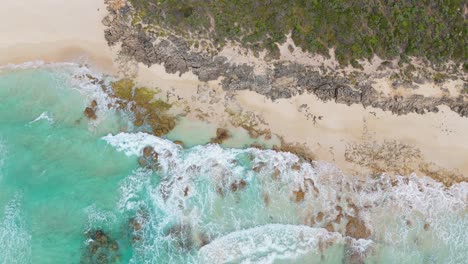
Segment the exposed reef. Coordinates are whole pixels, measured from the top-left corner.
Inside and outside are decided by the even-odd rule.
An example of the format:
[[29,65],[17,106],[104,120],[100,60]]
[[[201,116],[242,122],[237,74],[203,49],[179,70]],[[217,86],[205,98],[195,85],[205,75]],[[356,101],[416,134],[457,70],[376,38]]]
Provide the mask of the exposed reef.
[[99,229],[97,230],[91,230],[85,233],[87,239],[87,246],[80,263],[117,263],[121,262],[118,243],[110,238],[105,232]]
[[109,86],[103,86],[103,88],[112,98],[116,99],[116,108],[123,110],[128,110],[134,114],[133,124],[137,127],[141,127],[145,125],[149,126],[152,134],[159,136],[165,135],[174,128],[176,124],[176,116],[166,113],[173,106],[157,96],[158,92],[154,89],[143,87],[137,87],[131,79],[122,79],[111,83]]

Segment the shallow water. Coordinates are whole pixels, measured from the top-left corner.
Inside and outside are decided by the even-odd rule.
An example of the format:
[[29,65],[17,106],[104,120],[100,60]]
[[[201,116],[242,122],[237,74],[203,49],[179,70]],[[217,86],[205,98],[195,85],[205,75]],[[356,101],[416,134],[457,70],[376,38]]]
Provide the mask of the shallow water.
[[[0,263],[344,263],[463,263],[468,257],[468,220],[467,215],[468,185],[463,183],[447,188],[430,179],[410,176],[393,180],[384,175],[364,182],[344,175],[331,164],[319,162],[313,164],[303,163],[296,155],[265,150],[224,148],[217,145],[196,145],[197,141],[207,140],[212,131],[200,125],[183,123],[183,128],[172,132],[168,137],[189,142],[189,148],[184,149],[170,141],[140,132],[132,133],[131,123],[125,116],[105,107],[109,100],[99,87],[82,78],[86,73],[105,79],[83,67],[71,64],[49,65],[0,68]],[[139,167],[138,160],[145,146],[152,146],[159,155],[158,171]],[[349,223],[354,216],[362,219],[371,235],[364,240],[349,232]],[[92,99],[98,102],[97,121],[89,121],[82,113]],[[106,240],[97,247],[98,230],[103,231]],[[192,127],[197,135],[193,140],[187,131]]]

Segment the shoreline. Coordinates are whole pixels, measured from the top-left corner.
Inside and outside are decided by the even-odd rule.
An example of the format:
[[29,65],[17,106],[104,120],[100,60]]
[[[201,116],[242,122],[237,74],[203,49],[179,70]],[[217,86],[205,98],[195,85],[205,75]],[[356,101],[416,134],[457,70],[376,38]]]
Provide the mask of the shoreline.
[[[137,73],[136,81],[139,85],[159,88],[182,108],[189,107],[188,119],[210,121],[218,127],[241,127],[247,122],[251,122],[248,127],[257,130],[267,130],[290,144],[302,144],[316,155],[318,159],[334,163],[342,170],[353,174],[370,175],[376,171],[393,172],[416,172],[420,175],[428,174],[432,171],[440,177],[452,177],[453,173],[460,175],[466,182],[468,175],[468,146],[464,146],[462,142],[468,142],[468,118],[460,116],[445,106],[439,107],[441,111],[437,113],[395,115],[390,112],[369,106],[365,108],[358,103],[350,106],[332,101],[324,102],[311,93],[305,93],[286,99],[271,100],[255,92],[244,90],[231,92],[223,90],[219,81],[201,82],[195,74],[188,72],[182,75],[166,73],[164,66],[156,65],[149,67],[139,64],[129,66],[129,73]],[[5,14],[0,13],[6,21],[0,23],[8,26],[9,21],[20,20],[24,24],[18,32],[8,31],[4,41],[0,42],[0,57],[0,65],[17,64],[24,62],[42,60],[47,63],[54,62],[74,62],[88,65],[94,70],[118,77],[122,69],[118,62],[116,50],[109,47],[104,37],[104,26],[101,21],[107,13],[105,4],[90,0],[73,3],[65,13],[54,12],[49,19],[38,19],[41,13],[67,6],[58,0],[48,0],[44,3],[34,3],[35,15],[21,13],[25,17],[18,17],[13,10],[21,6],[14,1],[8,0]],[[406,168],[385,159],[390,158],[403,163]],[[425,170],[423,165],[428,165],[435,163],[435,169]],[[38,35],[37,30],[50,27]],[[389,152],[379,156],[382,151]]]

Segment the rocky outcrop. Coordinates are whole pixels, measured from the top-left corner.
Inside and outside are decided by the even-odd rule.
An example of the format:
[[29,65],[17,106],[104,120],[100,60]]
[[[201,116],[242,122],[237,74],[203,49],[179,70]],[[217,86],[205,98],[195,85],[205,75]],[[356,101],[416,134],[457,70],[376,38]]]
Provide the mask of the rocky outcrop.
[[218,128],[216,132],[216,137],[211,139],[211,141],[212,143],[221,144],[226,140],[230,138],[231,138],[231,136],[230,132],[226,129],[222,128]]
[[139,159],[139,165],[146,168],[156,170],[159,168],[158,159],[159,154],[150,146],[146,146],[143,150],[143,154]]
[[105,31],[105,38],[110,46],[121,44],[120,54],[126,57],[149,66],[156,64],[164,65],[166,72],[182,74],[189,71],[197,75],[200,81],[216,80],[222,77],[221,84],[224,90],[230,91],[243,90],[252,90],[273,100],[281,98],[289,98],[298,94],[306,93],[312,93],[324,101],[333,101],[347,105],[361,104],[365,107],[370,106],[400,115],[414,112],[421,114],[428,112],[438,112],[438,105],[446,105],[462,116],[468,117],[468,103],[465,97],[461,96],[457,98],[447,97],[426,97],[418,95],[413,95],[405,97],[390,97],[382,95],[367,82],[357,83],[351,79],[331,73],[327,74],[320,72],[315,68],[290,62],[277,62],[263,72],[256,74],[252,66],[245,64],[235,64],[229,63],[227,57],[208,54],[204,52],[195,52],[191,50],[188,43],[182,38],[170,34],[162,39],[155,31],[144,29],[140,24],[132,25],[131,20],[132,9],[128,6],[117,11],[109,8],[110,14],[103,20],[103,24],[108,27]]
[[97,110],[97,102],[94,100],[93,100],[90,105],[91,106],[86,107],[83,113],[88,118],[92,120],[96,120],[97,118],[96,112]]

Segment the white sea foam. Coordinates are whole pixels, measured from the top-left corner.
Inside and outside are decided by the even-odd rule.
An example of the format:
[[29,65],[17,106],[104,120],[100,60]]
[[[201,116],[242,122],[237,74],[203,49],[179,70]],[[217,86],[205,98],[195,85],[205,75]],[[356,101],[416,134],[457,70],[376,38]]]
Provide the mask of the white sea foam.
[[47,63],[41,60],[37,60],[35,61],[30,61],[18,64],[9,64],[1,66],[0,67],[0,74],[2,71],[21,70],[33,69],[44,68],[51,68],[53,69],[67,67],[73,66],[72,67],[80,66],[76,63],[70,62],[50,63]]
[[110,134],[102,138],[104,140],[109,144],[116,148],[119,151],[124,152],[128,156],[141,156],[145,147],[149,146],[153,147],[155,151],[159,154],[160,158],[160,166],[166,171],[175,166],[174,162],[178,160],[169,157],[178,157],[181,147],[175,144],[170,141],[151,135],[141,132],[136,133],[120,133],[116,135],[112,135]]
[[49,124],[53,124],[54,122],[53,118],[50,115],[47,111],[42,113],[39,116],[32,121],[29,122],[29,124],[31,124],[42,120],[46,120]]
[[[172,142],[144,133],[122,133],[115,135],[109,135],[103,138],[111,145],[130,156],[140,156],[145,146],[152,146],[159,155],[161,183],[151,187],[151,183],[140,170],[126,180],[122,193],[121,210],[132,210],[143,205],[165,213],[151,227],[159,232],[174,223],[185,224],[211,238],[219,238],[233,232],[241,232],[245,229],[274,222],[293,225],[306,224],[315,227],[322,227],[331,222],[335,231],[343,236],[347,234],[346,220],[336,221],[339,217],[360,217],[370,231],[372,240],[377,242],[372,245],[374,254],[381,254],[385,251],[390,251],[395,260],[404,261],[409,255],[416,259],[434,259],[440,262],[455,263],[462,261],[468,257],[463,247],[468,245],[468,220],[466,216],[468,197],[468,183],[460,183],[448,188],[430,178],[413,175],[392,178],[384,174],[377,178],[360,179],[346,175],[331,164],[323,162],[305,163],[293,154],[257,149],[225,149],[213,144],[183,150]],[[353,240],[352,246],[358,251],[362,252],[369,247],[370,240]],[[232,185],[245,180],[245,190],[232,192]],[[294,191],[304,191],[304,201],[295,202]],[[165,246],[161,244],[151,246],[154,255]],[[143,196],[150,196],[152,202],[142,201]],[[430,242],[422,244],[416,237]],[[225,256],[227,260],[236,256]]]
[[93,228],[102,228],[102,226],[108,226],[113,224],[116,222],[117,218],[115,214],[111,212],[105,212],[98,209],[95,205],[87,206],[84,210],[88,217],[87,229],[89,230]]
[[0,264],[16,264],[31,263],[31,236],[25,228],[24,221],[21,215],[21,209],[20,198],[18,195],[4,207],[3,218],[0,219]]
[[323,251],[330,245],[345,244],[345,240],[339,233],[330,232],[321,228],[313,228],[301,225],[292,225],[271,224],[230,233],[213,241],[199,250],[200,261],[203,263],[272,263],[278,260],[292,260],[303,255],[314,253],[318,259]]
[[40,60],[35,60],[37,61],[32,61],[26,62],[19,64],[9,64],[1,66],[0,67],[0,74],[1,72],[2,71],[19,69],[33,69],[37,68],[42,67],[47,64],[45,62]]
[[0,138],[0,181],[2,180],[3,176],[3,172],[2,172],[4,164],[7,154],[7,148],[5,143],[1,137]]
[[146,187],[150,187],[150,178],[146,176],[150,173],[144,169],[138,169],[133,172],[130,176],[125,179],[120,186],[121,198],[118,204],[119,209],[123,212],[128,211],[137,210],[145,205],[144,201],[141,200],[139,193],[143,191]]
[[[114,113],[114,110],[107,107],[110,104],[114,103],[114,99],[108,96],[108,94],[101,89],[101,84],[109,85],[109,82],[113,80],[112,77],[91,70],[91,69],[84,65],[71,62],[53,63],[46,63],[42,61],[33,61],[20,64],[11,64],[0,67],[0,73],[10,71],[34,69],[42,69],[47,70],[56,77],[56,85],[61,88],[66,86],[71,87],[79,92],[89,100],[96,100],[97,104],[96,114],[97,114],[98,119],[91,122],[96,125],[109,117],[109,115]],[[90,76],[95,79],[91,80]],[[65,82],[68,85],[64,85]]]
[[[190,226],[192,230],[212,238],[228,237],[242,239],[243,230],[272,223],[299,225],[306,224],[314,228],[319,228],[331,223],[335,232],[343,237],[347,234],[346,217],[357,217],[363,221],[371,233],[370,240],[352,240],[356,251],[365,252],[372,240],[372,254],[390,253],[396,261],[403,261],[409,256],[419,260],[432,259],[446,263],[458,263],[468,257],[468,253],[464,249],[468,243],[467,217],[468,183],[458,183],[449,188],[429,178],[412,175],[393,178],[384,174],[379,177],[364,180],[345,175],[332,164],[323,162],[305,163],[293,154],[257,149],[225,149],[212,144],[184,150],[171,142],[145,133],[122,133],[115,135],[109,135],[103,138],[111,145],[130,156],[142,156],[142,148],[152,146],[159,155],[161,181],[152,187],[147,175],[137,172],[125,181],[121,202],[121,210],[135,210],[143,205],[155,212],[152,217],[157,219],[146,232],[153,234],[152,241],[157,240],[153,233],[160,234],[174,223]],[[146,248],[156,255],[166,247],[159,241]],[[245,180],[245,190],[232,192],[232,185]],[[304,191],[304,201],[297,203],[293,191]],[[235,259],[243,254],[225,255],[226,259]],[[150,196],[150,202],[143,201],[142,196]],[[340,222],[336,221],[340,214],[345,218]],[[272,248],[272,255],[279,256]],[[229,236],[230,232],[238,235]]]

